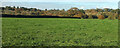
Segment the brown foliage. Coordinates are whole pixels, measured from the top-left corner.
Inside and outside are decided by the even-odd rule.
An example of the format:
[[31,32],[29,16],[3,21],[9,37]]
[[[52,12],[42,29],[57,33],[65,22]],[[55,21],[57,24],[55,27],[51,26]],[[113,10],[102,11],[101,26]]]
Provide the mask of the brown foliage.
[[73,16],[74,17],[84,18],[83,17],[83,13],[80,12],[80,13]]
[[[56,9],[58,10],[54,9],[48,10],[47,9],[43,10],[35,8],[31,8],[21,7],[17,7],[17,9],[14,5],[14,7],[6,6],[7,7],[2,7],[3,11],[2,9],[2,14],[6,14],[17,15],[28,15],[37,16],[35,15],[39,16],[43,16],[47,15],[52,16],[56,16],[65,17],[66,16],[71,17],[75,17],[87,19],[103,19],[107,18],[111,20],[116,19],[120,19],[120,14],[117,13],[120,13],[120,12],[117,11],[120,11],[119,9],[114,10],[112,9],[89,9],[85,10],[74,7],[68,10],[63,9],[63,10]],[[119,14],[119,18],[118,16]]]
[[93,17],[94,16],[90,15],[89,14],[88,19],[93,19]]
[[118,18],[120,21],[120,16]]
[[102,15],[100,15],[99,14],[98,19],[104,19],[106,18]]
[[108,19],[112,20],[117,19],[117,16],[119,15],[111,13],[109,17],[108,15]]

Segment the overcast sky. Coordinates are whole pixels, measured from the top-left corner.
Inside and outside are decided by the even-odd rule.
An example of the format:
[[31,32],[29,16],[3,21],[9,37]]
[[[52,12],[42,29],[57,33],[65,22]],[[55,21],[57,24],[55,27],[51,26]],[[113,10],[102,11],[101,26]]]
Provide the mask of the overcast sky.
[[[0,0],[1,2],[4,2],[4,3],[2,3],[2,6],[26,6],[27,7],[43,8],[43,9],[46,9],[46,8],[61,8],[61,9],[64,8],[65,9],[65,8],[77,7],[82,9],[88,9],[89,8],[91,9],[91,8],[112,8],[115,9],[118,8],[118,3],[120,0],[100,0],[98,1],[98,0],[2,0],[2,1]],[[84,2],[89,2],[89,3],[84,3]],[[40,3],[36,3],[36,2],[40,2]],[[52,2],[56,2],[56,3],[52,3]],[[14,2],[14,3],[11,3],[11,2]],[[62,2],[61,4],[60,2]],[[69,4],[68,2],[70,2]],[[72,4],[71,2],[73,2]],[[79,2],[81,2],[80,4]],[[108,4],[107,2],[109,2]],[[44,2],[44,3],[41,3]],[[45,2],[47,2],[45,3]],[[76,2],[78,2],[76,3]],[[104,2],[106,2],[104,3]],[[0,5],[1,6],[1,4]],[[38,4],[40,4],[38,5]],[[16,3],[15,3],[16,2]],[[58,2],[59,2],[59,3]],[[83,2],[83,3],[82,2]]]
[[116,2],[120,1],[120,0],[1,0],[1,2]]

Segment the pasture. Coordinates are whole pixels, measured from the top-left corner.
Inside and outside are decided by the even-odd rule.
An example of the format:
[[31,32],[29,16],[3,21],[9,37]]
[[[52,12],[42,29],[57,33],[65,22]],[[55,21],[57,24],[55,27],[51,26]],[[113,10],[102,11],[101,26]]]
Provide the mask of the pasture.
[[2,45],[5,46],[117,46],[118,38],[118,20],[112,20],[104,19],[106,20],[92,19],[80,19],[64,18],[2,18]]

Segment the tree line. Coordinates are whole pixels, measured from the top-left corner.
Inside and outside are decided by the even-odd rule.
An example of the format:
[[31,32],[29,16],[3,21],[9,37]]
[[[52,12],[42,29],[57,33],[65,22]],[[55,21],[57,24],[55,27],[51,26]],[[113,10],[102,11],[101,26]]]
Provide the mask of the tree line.
[[44,9],[44,10],[33,8],[19,7],[14,7],[16,6],[10,7],[12,6],[8,6],[4,7],[0,7],[2,10],[2,14],[15,15],[23,15],[38,16],[53,16],[68,17],[76,17],[84,19],[112,19],[110,20],[116,19],[120,19],[120,13],[119,15],[120,11],[119,9],[112,9],[106,8],[102,9],[96,8],[98,9],[85,9],[87,10],[80,9],[76,8],[78,7],[73,7],[67,10],[63,9],[62,10],[56,9],[50,9],[52,10]]

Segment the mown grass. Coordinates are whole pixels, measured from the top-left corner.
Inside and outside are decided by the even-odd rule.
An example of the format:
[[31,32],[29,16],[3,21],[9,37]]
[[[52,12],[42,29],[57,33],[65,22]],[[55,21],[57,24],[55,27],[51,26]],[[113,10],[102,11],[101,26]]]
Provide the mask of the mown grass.
[[117,46],[118,38],[118,20],[110,20],[104,19],[106,20],[92,19],[75,19],[59,18],[3,18],[2,21],[2,29],[3,37],[2,42],[3,46],[15,46],[13,45],[18,46]]

